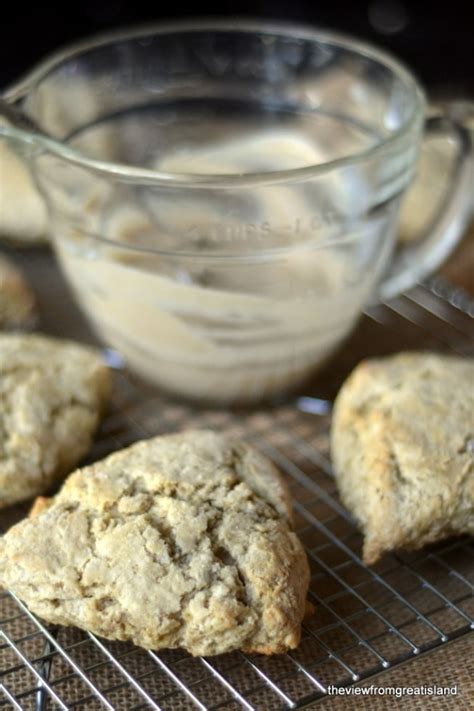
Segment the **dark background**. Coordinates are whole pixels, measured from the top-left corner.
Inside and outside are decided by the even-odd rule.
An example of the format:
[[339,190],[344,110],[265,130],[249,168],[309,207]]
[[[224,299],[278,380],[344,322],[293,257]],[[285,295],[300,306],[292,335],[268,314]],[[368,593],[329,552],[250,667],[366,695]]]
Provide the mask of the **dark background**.
[[46,54],[71,41],[110,28],[166,18],[189,16],[229,16],[236,15],[290,20],[328,27],[353,34],[383,46],[399,56],[410,66],[433,95],[456,97],[474,96],[474,0],[434,0],[430,2],[418,2],[407,0],[366,0],[361,2],[346,0],[256,0],[240,3],[235,0],[205,1],[194,7],[186,3],[134,0],[71,0],[57,4],[39,2],[32,6],[10,0],[7,8],[2,8],[0,34],[0,87],[13,81]]

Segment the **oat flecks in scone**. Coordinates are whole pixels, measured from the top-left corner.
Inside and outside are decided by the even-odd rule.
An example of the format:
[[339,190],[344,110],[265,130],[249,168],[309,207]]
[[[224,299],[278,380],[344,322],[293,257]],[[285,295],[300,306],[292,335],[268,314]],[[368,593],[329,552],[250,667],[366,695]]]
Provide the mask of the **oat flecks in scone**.
[[4,329],[29,327],[33,325],[36,316],[35,311],[35,300],[32,292],[26,281],[20,272],[12,262],[4,256],[0,255],[0,330]]
[[384,552],[401,548],[414,549],[455,534],[474,533],[474,360],[461,357],[423,353],[402,353],[394,356],[362,362],[344,384],[336,400],[333,416],[331,450],[336,479],[342,500],[360,523],[365,536],[363,552],[364,562],[374,564]]
[[291,530],[289,504],[285,487],[273,465],[262,455],[245,444],[208,431],[192,431],[145,440],[72,474],[54,500],[42,500],[31,517],[15,526],[0,540],[0,583],[23,599],[32,611],[52,623],[77,626],[109,639],[130,640],[141,647],[154,649],[182,647],[194,655],[212,655],[237,649],[267,654],[283,652],[298,645],[309,580],[308,564],[300,541]]
[[51,485],[70,471],[87,452],[111,387],[111,377],[98,352],[78,344],[37,335],[0,334],[0,508],[31,498],[48,490]]

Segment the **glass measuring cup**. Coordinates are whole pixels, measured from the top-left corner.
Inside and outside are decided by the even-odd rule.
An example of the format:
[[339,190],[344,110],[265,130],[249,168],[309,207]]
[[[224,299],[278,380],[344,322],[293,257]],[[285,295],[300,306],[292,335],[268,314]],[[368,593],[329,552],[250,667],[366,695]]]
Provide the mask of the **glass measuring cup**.
[[199,23],[175,23],[114,34],[81,43],[45,61],[3,96],[1,133],[27,161],[49,208],[52,239],[61,265],[79,301],[101,338],[121,352],[132,368],[164,388],[181,395],[222,403],[257,400],[292,389],[326,360],[350,332],[369,299],[385,299],[412,285],[446,258],[467,220],[470,186],[468,133],[452,121],[431,118],[426,130],[449,133],[456,145],[450,191],[428,233],[393,258],[399,203],[413,176],[424,127],[424,96],[413,76],[393,58],[361,42],[327,32],[285,25],[235,21]]

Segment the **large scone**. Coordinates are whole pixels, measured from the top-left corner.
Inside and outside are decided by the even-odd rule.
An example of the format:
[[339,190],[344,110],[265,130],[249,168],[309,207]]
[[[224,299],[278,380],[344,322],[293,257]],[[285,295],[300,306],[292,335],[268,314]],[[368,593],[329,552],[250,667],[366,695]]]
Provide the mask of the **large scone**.
[[80,345],[36,335],[1,334],[0,339],[0,508],[33,497],[48,490],[53,483],[71,470],[88,450],[103,407],[110,391],[111,377],[97,352]]
[[287,492],[271,462],[249,446],[208,431],[192,431],[143,441],[73,473],[55,498],[36,507],[36,515],[16,525],[0,540],[0,583],[23,599],[31,610],[50,622],[81,627],[108,639],[129,640],[145,648],[184,648],[194,655],[211,655],[237,649],[267,654],[278,653],[298,646],[309,579],[308,565],[302,545],[291,529]]
[[332,425],[331,448],[334,471],[342,500],[359,522],[364,532],[363,559],[368,564],[374,564],[384,552],[400,548],[414,549],[454,534],[474,533],[474,359],[423,353],[403,353],[394,356],[362,362],[344,384],[336,400]]
[[[5,238],[19,246],[29,246],[45,241],[47,230],[47,210],[43,200],[36,187],[26,164],[14,151],[9,145],[7,140],[0,136],[0,238]],[[0,126],[5,120],[0,118]]]
[[22,275],[13,263],[5,257],[0,254],[0,329],[23,327],[28,327],[32,325],[35,319],[35,300],[32,292],[30,288]]

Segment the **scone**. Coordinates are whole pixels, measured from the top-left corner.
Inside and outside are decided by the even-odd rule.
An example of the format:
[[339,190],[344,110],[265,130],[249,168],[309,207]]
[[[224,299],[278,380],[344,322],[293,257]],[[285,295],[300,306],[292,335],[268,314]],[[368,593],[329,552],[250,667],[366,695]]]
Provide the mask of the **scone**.
[[336,400],[332,422],[331,447],[334,472],[342,500],[359,522],[364,532],[363,560],[368,564],[374,564],[385,552],[401,548],[414,549],[455,534],[474,533],[474,359],[426,353],[402,353],[394,356],[361,362],[344,384]]
[[98,353],[81,345],[37,335],[0,334],[0,508],[31,498],[48,490],[54,481],[68,473],[88,450],[103,407],[110,391],[111,381],[109,370],[103,363]]
[[0,583],[18,595],[34,613],[53,623],[78,626],[111,640],[127,640],[145,648],[184,648],[194,655],[212,655],[238,649],[267,654],[283,652],[298,645],[309,580],[308,564],[301,543],[291,530],[289,502],[285,487],[270,461],[249,446],[208,431],[192,431],[142,441],[72,474],[54,499],[37,503],[35,515],[11,528],[0,541]]
[[[0,238],[5,238],[19,246],[27,246],[41,243],[46,240],[48,219],[46,206],[35,185],[26,163],[19,157],[9,145],[7,140],[0,136],[0,180],[1,184],[0,199]],[[5,120],[0,117],[0,123]]]
[[34,323],[35,317],[35,300],[32,292],[25,279],[13,263],[5,257],[0,254],[0,330],[3,329],[29,327]]

